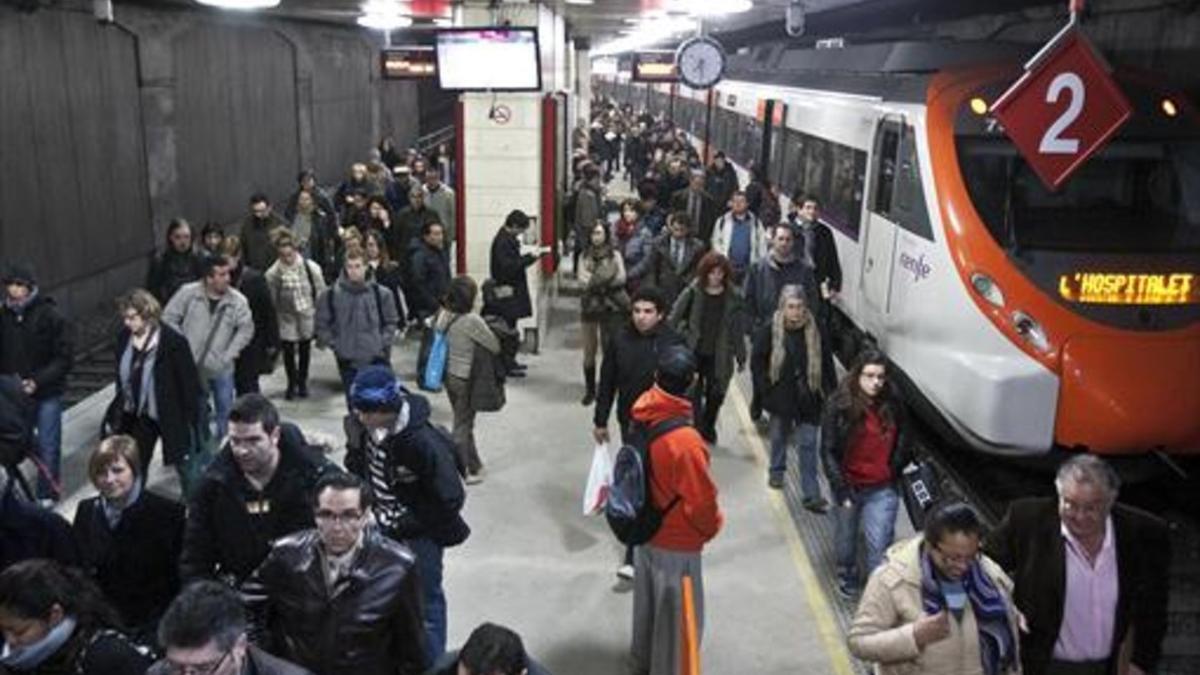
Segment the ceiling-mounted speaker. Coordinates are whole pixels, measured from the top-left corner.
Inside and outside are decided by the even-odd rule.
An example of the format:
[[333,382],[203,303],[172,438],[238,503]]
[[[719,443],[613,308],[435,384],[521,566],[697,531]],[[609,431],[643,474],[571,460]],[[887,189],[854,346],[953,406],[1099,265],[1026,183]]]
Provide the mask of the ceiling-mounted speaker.
[[96,21],[102,24],[111,24],[114,20],[114,13],[112,0],[93,0],[93,14]]

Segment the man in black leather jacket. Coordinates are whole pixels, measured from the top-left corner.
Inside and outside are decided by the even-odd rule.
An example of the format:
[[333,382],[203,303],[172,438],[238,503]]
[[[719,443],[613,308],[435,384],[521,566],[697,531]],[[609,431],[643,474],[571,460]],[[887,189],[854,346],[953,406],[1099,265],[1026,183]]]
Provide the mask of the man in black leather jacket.
[[324,475],[315,486],[314,513],[317,526],[276,541],[264,562],[241,588],[252,624],[251,637],[260,647],[319,673],[353,673],[357,675],[419,675],[427,665],[415,556],[408,547],[380,533],[370,522],[371,495],[364,482],[351,474],[336,472]]

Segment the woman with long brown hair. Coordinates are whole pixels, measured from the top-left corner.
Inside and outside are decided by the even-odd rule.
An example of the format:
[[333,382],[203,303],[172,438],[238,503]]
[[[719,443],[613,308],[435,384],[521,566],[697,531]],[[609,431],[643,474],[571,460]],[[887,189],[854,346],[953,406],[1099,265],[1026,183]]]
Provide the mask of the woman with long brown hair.
[[710,443],[717,443],[716,422],[735,368],[743,370],[747,359],[744,336],[745,310],[741,294],[733,283],[733,270],[728,257],[715,251],[705,254],[698,264],[695,279],[678,295],[667,322],[682,336],[696,356],[698,377],[692,396],[698,431]]
[[[822,416],[821,443],[824,467],[831,491],[838,505],[835,544],[838,572],[838,591],[847,598],[857,593],[861,579],[877,567],[894,536],[894,523],[899,504],[899,494],[895,486],[901,471],[911,456],[904,404],[888,384],[889,365],[885,354],[869,347],[859,355],[831,398]],[[866,569],[857,569],[857,542],[860,529],[866,545]]]

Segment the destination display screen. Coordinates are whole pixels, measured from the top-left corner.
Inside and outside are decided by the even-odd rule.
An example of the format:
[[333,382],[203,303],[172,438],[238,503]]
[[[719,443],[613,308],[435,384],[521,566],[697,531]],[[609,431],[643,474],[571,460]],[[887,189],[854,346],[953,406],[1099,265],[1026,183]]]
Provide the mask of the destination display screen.
[[656,52],[639,52],[634,54],[632,64],[632,80],[642,82],[674,82],[678,79],[674,52],[654,51]]
[[1200,288],[1197,284],[1197,275],[1192,273],[1156,273],[1150,274],[1132,273],[1077,272],[1061,275],[1059,279],[1059,295],[1069,301],[1087,304],[1146,305],[1176,305],[1200,303]]
[[382,76],[386,79],[415,79],[435,77],[437,73],[436,64],[436,53],[432,47],[405,47],[385,49],[381,54]]

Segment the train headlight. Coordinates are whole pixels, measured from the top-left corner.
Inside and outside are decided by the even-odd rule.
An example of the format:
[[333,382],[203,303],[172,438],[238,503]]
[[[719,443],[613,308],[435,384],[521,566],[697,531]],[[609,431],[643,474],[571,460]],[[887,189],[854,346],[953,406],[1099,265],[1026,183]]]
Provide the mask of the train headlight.
[[1005,303],[1004,296],[1000,288],[992,278],[986,274],[980,272],[972,273],[970,280],[973,290],[981,297],[996,307],[1003,307]]
[[1049,340],[1043,327],[1031,316],[1021,311],[1013,311],[1012,318],[1014,330],[1028,343],[1040,352],[1048,352],[1050,348]]

